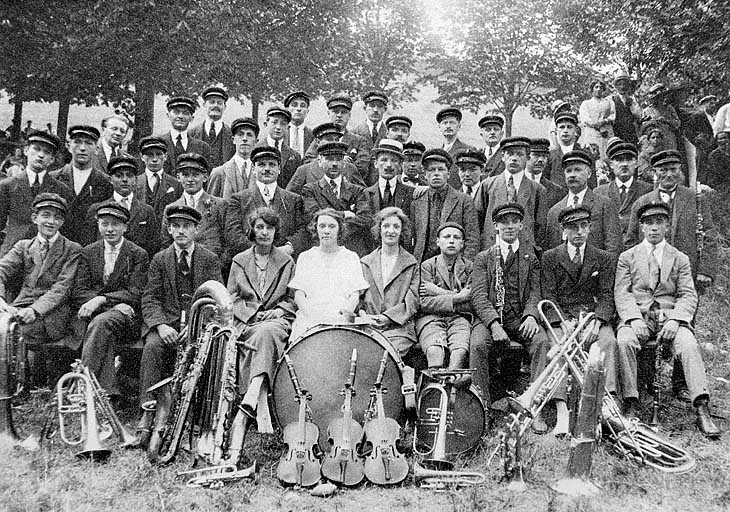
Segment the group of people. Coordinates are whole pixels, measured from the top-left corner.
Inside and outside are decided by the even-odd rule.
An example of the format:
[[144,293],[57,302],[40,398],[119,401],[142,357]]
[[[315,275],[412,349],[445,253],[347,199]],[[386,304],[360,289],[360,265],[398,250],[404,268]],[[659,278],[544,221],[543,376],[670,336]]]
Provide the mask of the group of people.
[[[504,118],[488,113],[478,123],[487,146],[477,150],[458,139],[463,114],[456,108],[444,108],[435,117],[444,145],[429,149],[410,139],[412,120],[399,114],[384,118],[389,98],[376,90],[363,96],[368,121],[349,131],[353,99],[340,95],[327,99],[330,121],[311,129],[304,124],[311,99],[304,91],[290,94],[282,106],[269,107],[263,127],[250,117],[222,123],[228,92],[214,85],[201,93],[208,117],[201,125],[188,128],[198,103],[190,97],[172,97],[167,102],[170,131],[142,139],[136,156],[121,150],[130,121],[118,115],[103,120],[102,129],[78,124],[67,131],[71,163],[49,174],[48,167],[63,142],[48,132],[30,132],[24,149],[27,165],[23,172],[0,181],[0,224],[5,234],[0,253],[0,307],[17,317],[32,356],[48,342],[60,342],[77,351],[111,396],[120,394],[114,362],[120,347],[143,339],[140,373],[140,403],[148,400],[148,388],[173,373],[182,318],[196,289],[208,279],[227,283],[242,337],[257,347],[241,376],[242,407],[262,431],[271,431],[268,397],[276,362],[287,345],[318,324],[367,323],[380,330],[404,359],[421,350],[429,367],[474,368],[472,380],[487,406],[497,389],[515,389],[522,359],[528,360],[531,380],[543,370],[551,343],[537,318],[540,299],[552,299],[571,320],[588,311],[597,315],[588,330],[587,348],[604,353],[608,391],[618,395],[628,416],[638,415],[637,352],[651,339],[670,344],[686,381],[676,386],[696,407],[698,428],[710,438],[721,434],[710,417],[707,378],[693,328],[699,288],[712,284],[717,264],[717,234],[702,195],[684,185],[683,154],[666,149],[651,156],[652,184],[638,176],[638,147],[631,142],[609,137],[605,150],[611,171],[610,182],[596,186],[594,157],[577,144],[578,116],[570,106],[556,109],[554,121],[558,145],[552,148],[549,140],[503,136]],[[567,432],[567,408],[558,393],[556,434]],[[533,430],[547,432],[545,421],[536,417]],[[569,328],[552,318],[558,330]]]

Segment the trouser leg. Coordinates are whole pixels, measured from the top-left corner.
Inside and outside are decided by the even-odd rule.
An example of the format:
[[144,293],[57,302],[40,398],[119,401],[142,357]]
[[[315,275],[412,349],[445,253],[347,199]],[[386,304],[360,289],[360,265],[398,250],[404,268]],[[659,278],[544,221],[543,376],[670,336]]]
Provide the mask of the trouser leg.
[[147,389],[173,373],[177,348],[166,345],[154,329],[145,338],[145,343],[142,356],[140,368],[140,404],[145,402],[154,398],[151,393],[147,393]]
[[638,399],[639,395],[637,381],[637,351],[641,349],[641,345],[638,340],[633,330],[630,326],[621,326],[617,333],[617,356],[618,378],[623,386],[623,399],[634,398]]
[[101,387],[111,394],[119,394],[118,386],[114,364],[115,357],[118,347],[134,327],[132,319],[120,311],[114,310],[109,310],[95,316],[88,325],[82,347],[82,361],[97,378]]
[[491,334],[486,326],[482,323],[478,321],[473,327],[470,338],[469,361],[469,367],[475,369],[472,377],[472,381],[481,391],[487,408],[491,402],[490,389],[489,357],[492,344]]
[[707,378],[705,368],[695,336],[689,328],[680,325],[673,343],[673,349],[676,356],[681,360],[684,373],[690,395],[693,404],[697,397],[708,394]]

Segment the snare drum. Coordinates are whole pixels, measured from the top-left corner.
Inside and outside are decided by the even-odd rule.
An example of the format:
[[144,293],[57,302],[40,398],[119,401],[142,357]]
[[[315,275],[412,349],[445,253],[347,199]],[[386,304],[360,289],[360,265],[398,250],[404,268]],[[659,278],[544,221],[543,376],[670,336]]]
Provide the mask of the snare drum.
[[[344,399],[340,393],[348,379],[352,349],[357,348],[357,363],[354,387],[355,395],[352,400],[352,417],[362,425],[365,413],[370,401],[370,391],[376,379],[384,351],[388,351],[388,361],[383,380],[383,386],[387,391],[384,396],[385,415],[402,423],[404,416],[404,400],[401,389],[404,379],[403,372],[410,369],[404,365],[397,352],[383,335],[370,326],[341,325],[315,326],[294,342],[285,352],[293,362],[300,385],[313,395],[309,404],[312,414],[311,420],[320,428],[320,447],[326,440],[328,426],[331,420],[342,417],[341,409]],[[295,393],[282,355],[275,373],[272,395],[274,403],[275,419],[281,428],[298,420],[298,403],[295,399]]]

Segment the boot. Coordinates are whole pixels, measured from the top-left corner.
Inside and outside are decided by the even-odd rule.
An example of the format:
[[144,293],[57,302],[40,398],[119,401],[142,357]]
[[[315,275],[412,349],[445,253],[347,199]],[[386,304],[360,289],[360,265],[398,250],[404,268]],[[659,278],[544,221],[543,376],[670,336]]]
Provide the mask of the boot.
[[695,404],[697,415],[696,424],[701,433],[710,439],[718,439],[720,436],[720,429],[713,423],[709,409],[709,399],[705,397],[696,400]]

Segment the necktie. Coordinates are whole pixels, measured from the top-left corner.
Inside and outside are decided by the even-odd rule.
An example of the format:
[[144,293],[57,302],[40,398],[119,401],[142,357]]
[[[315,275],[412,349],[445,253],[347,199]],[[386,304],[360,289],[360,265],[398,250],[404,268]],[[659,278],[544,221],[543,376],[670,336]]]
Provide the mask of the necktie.
[[620,188],[620,202],[622,206],[625,202],[626,198],[626,185],[622,185]]
[[335,180],[334,179],[330,179],[329,183],[333,194],[336,196],[337,196],[337,184]]
[[649,260],[649,268],[650,280],[654,289],[659,284],[660,280],[660,268],[659,264],[658,259],[655,252],[656,250],[656,246],[652,245]]
[[579,205],[579,200],[577,195],[574,195],[573,198],[573,206],[576,207]]
[[185,151],[182,144],[182,137],[179,133],[176,139],[175,149],[177,154],[178,155],[182,154]]
[[508,246],[507,261],[510,261],[514,256],[514,252],[511,244]]
[[263,195],[265,201],[268,207],[269,203],[270,205],[271,199],[271,194],[269,190],[268,186],[264,186]]
[[41,186],[39,178],[39,174],[35,173],[35,177],[32,187],[31,185],[31,190],[34,197],[40,192],[40,188]]
[[292,125],[290,132],[290,146],[295,150],[301,154],[301,150],[299,142],[299,126]]
[[216,132],[214,123],[211,123],[210,130],[208,136],[208,137],[210,141],[214,141],[216,137]]
[[514,177],[510,176],[508,181],[507,188],[508,196],[507,198],[508,202],[515,202],[516,200],[516,191],[514,183]]
[[154,172],[156,173],[152,173],[152,186],[151,191],[152,189],[153,194],[156,194],[159,187],[161,178],[158,172]]
[[661,191],[660,193],[660,197],[663,203],[664,202],[665,204],[669,204],[671,199],[671,194],[667,192]]
[[488,146],[488,157],[491,158],[493,154],[493,150],[492,146]]
[[188,276],[190,269],[187,259],[188,251],[184,249],[180,253],[180,258],[178,262],[179,269],[183,275]]
[[119,202],[120,205],[124,207],[128,210],[130,210],[129,198],[127,197],[122,197],[120,201]]
[[48,240],[42,239],[41,238],[40,246],[41,244],[40,251],[41,257],[41,261],[44,262],[48,252],[48,246],[49,244]]
[[104,283],[106,284],[110,275],[113,273],[116,257],[116,247],[112,247],[108,252],[106,256],[104,268]]
[[373,125],[371,137],[374,145],[376,141],[378,136],[378,130],[377,125]]
[[580,250],[576,247],[575,253],[572,259],[572,261],[575,265],[580,266],[582,265],[582,260]]
[[472,195],[473,191],[473,187],[469,185],[466,188],[466,193],[470,196]]
[[383,202],[384,206],[391,206],[392,204],[392,193],[390,185],[390,181],[389,180],[386,184],[384,191],[383,198]]

